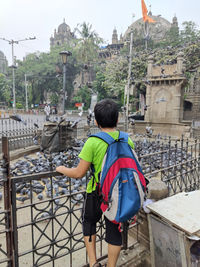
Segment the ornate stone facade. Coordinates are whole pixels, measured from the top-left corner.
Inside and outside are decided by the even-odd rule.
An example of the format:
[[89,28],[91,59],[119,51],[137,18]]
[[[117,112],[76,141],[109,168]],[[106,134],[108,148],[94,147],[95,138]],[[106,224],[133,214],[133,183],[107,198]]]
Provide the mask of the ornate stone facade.
[[146,93],[146,100],[147,110],[145,116],[145,121],[152,123],[179,123],[183,121],[184,107],[184,86],[186,79],[183,73],[183,55],[184,54],[180,53],[177,58],[177,64],[171,65],[158,66],[154,66],[154,61],[152,56],[149,57],[148,62],[147,78],[148,82]]
[[70,28],[65,22],[65,18],[63,22],[63,23],[59,25],[57,32],[55,28],[54,33],[54,34],[50,39],[50,48],[54,47],[55,46],[59,46],[65,44],[70,43],[71,40],[75,38],[73,31],[72,33]]

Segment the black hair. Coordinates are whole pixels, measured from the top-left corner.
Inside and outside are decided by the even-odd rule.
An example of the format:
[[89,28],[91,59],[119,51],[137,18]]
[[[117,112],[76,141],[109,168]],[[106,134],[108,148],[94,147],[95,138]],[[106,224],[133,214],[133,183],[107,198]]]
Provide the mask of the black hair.
[[118,107],[117,103],[110,99],[104,99],[97,103],[94,108],[94,115],[98,125],[99,126],[103,128],[113,128],[117,126],[118,116],[119,114]]

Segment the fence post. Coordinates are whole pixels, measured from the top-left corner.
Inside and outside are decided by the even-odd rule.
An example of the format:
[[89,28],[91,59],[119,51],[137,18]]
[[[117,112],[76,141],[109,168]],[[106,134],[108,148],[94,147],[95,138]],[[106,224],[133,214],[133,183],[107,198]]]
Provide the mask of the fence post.
[[5,222],[8,230],[6,233],[6,240],[7,256],[10,260],[9,265],[9,267],[13,267],[14,266],[13,247],[13,243],[12,226],[11,207],[11,189],[10,170],[10,162],[9,147],[8,138],[6,137],[2,137],[2,143],[3,163],[3,168],[4,188],[4,208],[7,213],[6,212]]

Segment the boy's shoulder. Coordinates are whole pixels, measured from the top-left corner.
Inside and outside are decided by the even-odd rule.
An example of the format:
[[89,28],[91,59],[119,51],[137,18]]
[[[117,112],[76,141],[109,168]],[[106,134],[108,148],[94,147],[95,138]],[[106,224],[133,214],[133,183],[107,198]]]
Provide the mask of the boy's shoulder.
[[[100,138],[96,137],[91,135],[88,139],[89,140],[87,140],[89,144],[95,144],[100,145],[98,144],[103,143],[107,145],[101,138],[101,135]],[[107,132],[107,134],[108,134],[115,140],[119,138],[119,132],[118,130],[111,132]],[[134,147],[134,143],[128,134],[128,139],[128,141],[127,139],[129,145],[134,149],[135,145]],[[127,133],[120,131],[122,133],[123,133],[127,134]]]

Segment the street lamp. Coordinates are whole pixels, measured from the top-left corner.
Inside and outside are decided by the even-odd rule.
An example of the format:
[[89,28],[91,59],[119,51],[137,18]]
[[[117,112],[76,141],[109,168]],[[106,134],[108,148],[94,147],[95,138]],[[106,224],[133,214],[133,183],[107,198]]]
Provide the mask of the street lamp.
[[69,51],[63,51],[59,53],[61,55],[63,66],[63,96],[62,111],[63,116],[65,113],[65,99],[67,95],[66,88],[66,69],[67,57],[72,55],[73,54]]

